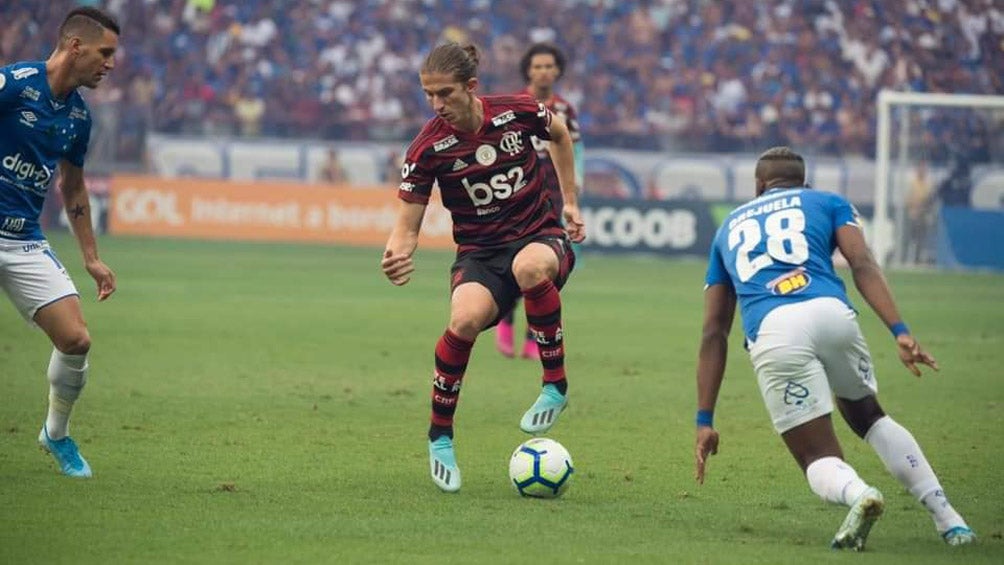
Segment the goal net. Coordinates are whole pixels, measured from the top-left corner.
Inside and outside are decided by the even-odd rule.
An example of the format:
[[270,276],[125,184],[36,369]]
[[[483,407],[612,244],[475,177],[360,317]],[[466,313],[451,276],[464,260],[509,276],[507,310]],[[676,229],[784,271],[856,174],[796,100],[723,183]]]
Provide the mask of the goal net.
[[[880,264],[895,266],[960,266],[945,243],[947,235],[944,219],[949,211],[970,210],[1004,211],[1004,96],[881,91],[878,97],[874,208],[872,246]],[[1004,255],[1004,240],[984,243],[995,247]]]

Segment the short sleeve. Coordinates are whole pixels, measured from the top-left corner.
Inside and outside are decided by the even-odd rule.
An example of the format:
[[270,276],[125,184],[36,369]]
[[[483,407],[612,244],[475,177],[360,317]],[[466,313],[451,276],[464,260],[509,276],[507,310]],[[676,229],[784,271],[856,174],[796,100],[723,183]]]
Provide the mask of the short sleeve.
[[18,96],[20,91],[16,86],[12,76],[10,67],[2,67],[0,70],[0,112],[6,112],[13,109],[18,100]]
[[859,214],[855,207],[843,197],[833,194],[830,199],[831,216],[833,221],[834,229],[847,225],[851,225],[860,228],[862,227]]
[[543,140],[551,140],[550,127],[552,122],[553,116],[550,110],[542,102],[536,102],[536,108],[534,112],[535,119],[532,134]]
[[89,142],[91,131],[91,121],[88,119],[81,122],[81,130],[70,148],[65,155],[64,158],[73,165],[82,168],[84,164]]
[[433,174],[423,161],[421,148],[416,148],[413,153],[410,149],[407,154],[401,171],[402,181],[399,186],[398,195],[400,199],[411,203],[428,204],[435,178]]
[[725,266],[724,261],[717,244],[713,243],[709,255],[708,266],[705,278],[705,288],[718,284],[724,284],[730,287],[734,286],[728,271]]

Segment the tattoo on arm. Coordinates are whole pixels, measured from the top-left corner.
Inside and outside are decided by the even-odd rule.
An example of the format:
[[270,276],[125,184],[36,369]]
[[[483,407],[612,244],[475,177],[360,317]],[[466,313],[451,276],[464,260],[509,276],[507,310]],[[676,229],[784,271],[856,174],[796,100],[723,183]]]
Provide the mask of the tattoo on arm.
[[74,207],[70,211],[74,219],[82,217],[87,209],[88,208],[80,204],[78,204]]

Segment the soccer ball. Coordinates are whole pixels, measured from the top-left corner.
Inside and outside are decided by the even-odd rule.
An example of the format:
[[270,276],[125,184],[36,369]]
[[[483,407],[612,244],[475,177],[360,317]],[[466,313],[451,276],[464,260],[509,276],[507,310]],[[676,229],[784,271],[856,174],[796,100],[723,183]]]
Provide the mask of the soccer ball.
[[523,496],[542,498],[555,498],[561,495],[568,487],[574,471],[572,460],[567,450],[556,441],[545,438],[534,438],[518,446],[511,456],[509,466],[509,475],[517,491]]

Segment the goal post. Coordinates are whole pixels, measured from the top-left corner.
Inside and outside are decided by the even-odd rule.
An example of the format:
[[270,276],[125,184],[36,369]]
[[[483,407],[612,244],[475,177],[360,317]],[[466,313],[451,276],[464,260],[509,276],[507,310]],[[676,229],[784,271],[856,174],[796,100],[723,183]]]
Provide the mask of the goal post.
[[[912,163],[925,160],[925,156],[915,154],[925,150],[920,140],[926,133],[926,117],[939,112],[976,113],[977,119],[987,122],[990,158],[982,170],[1004,168],[1004,138],[1001,127],[1004,122],[1004,96],[915,92],[903,92],[883,90],[878,95],[877,110],[876,151],[872,248],[880,265],[908,265],[917,262],[906,257],[906,247],[923,243],[908,240],[908,219],[906,215],[905,197],[907,190],[907,169]],[[941,170],[939,174],[945,177],[945,171]]]

